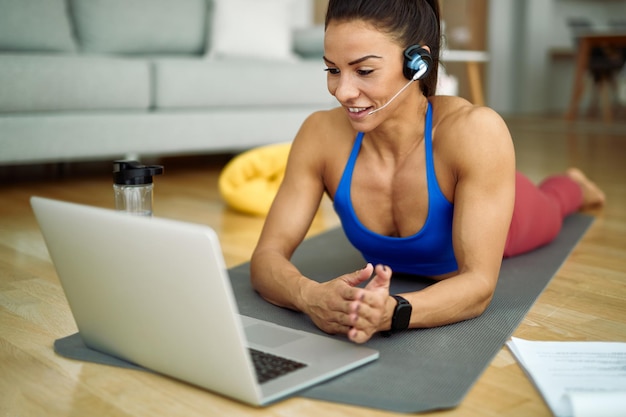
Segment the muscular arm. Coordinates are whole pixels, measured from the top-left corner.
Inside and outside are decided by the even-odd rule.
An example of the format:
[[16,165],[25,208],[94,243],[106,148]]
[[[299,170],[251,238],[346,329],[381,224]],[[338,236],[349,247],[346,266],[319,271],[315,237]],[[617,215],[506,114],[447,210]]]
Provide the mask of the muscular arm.
[[513,210],[515,187],[515,157],[511,139],[507,127],[499,116],[489,108],[473,108],[457,120],[451,120],[444,130],[440,129],[440,135],[452,135],[457,139],[441,144],[447,162],[454,168],[452,173],[456,180],[454,195],[453,244],[459,269],[457,275],[440,281],[422,291],[407,295],[414,307],[411,323],[412,327],[431,327],[456,322],[478,316],[486,309],[493,295],[499,273],[505,243]]
[[[291,256],[304,237],[318,208],[326,186],[325,178],[328,161],[336,156],[339,147],[336,141],[343,137],[350,139],[353,131],[348,131],[346,135],[337,134],[338,125],[332,121],[338,113],[322,112],[313,115],[304,123],[292,146],[284,179],[266,220],[260,239],[251,259],[251,273],[252,285],[265,299],[274,304],[306,313],[318,327],[329,333],[348,333],[351,329],[357,300],[363,291],[355,286],[372,276],[373,266],[369,265],[358,271],[346,274],[322,283],[307,279],[290,261]],[[350,141],[347,145],[349,151]]]
[[318,208],[324,191],[322,176],[323,167],[320,152],[311,138],[315,133],[316,115],[312,115],[302,126],[292,145],[284,178],[267,217],[258,243],[253,253],[250,264],[252,285],[265,299],[277,305],[297,310],[303,310],[301,303],[302,297],[301,290],[310,283],[289,260],[298,245],[302,242]]

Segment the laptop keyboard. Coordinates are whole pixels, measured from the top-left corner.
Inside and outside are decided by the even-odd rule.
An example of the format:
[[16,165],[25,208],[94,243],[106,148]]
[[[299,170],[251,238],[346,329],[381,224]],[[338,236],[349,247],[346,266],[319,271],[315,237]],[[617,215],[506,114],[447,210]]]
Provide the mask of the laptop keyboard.
[[249,348],[256,372],[258,382],[263,383],[299,369],[306,367],[307,365],[302,363],[257,350]]

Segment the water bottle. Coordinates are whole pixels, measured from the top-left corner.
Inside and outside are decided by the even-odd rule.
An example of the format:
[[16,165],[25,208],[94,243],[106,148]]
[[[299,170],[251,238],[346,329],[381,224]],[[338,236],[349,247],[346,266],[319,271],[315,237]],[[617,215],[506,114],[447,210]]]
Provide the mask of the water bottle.
[[163,173],[163,166],[157,165],[145,166],[134,160],[120,160],[114,162],[113,176],[114,182],[115,206],[117,210],[122,211],[136,215],[147,216],[152,216],[153,188],[153,176],[158,175]]

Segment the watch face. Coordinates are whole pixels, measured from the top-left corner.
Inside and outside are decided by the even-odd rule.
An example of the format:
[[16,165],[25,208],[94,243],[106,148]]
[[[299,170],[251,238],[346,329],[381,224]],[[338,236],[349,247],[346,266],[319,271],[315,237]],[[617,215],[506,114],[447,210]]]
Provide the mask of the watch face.
[[405,330],[409,327],[410,319],[412,311],[412,307],[410,303],[405,299],[399,296],[394,296],[396,299],[398,304],[397,304],[392,321],[392,331],[400,331]]
[[399,304],[398,306],[396,324],[395,322],[394,330],[406,330],[409,326],[411,314],[412,309],[410,304]]

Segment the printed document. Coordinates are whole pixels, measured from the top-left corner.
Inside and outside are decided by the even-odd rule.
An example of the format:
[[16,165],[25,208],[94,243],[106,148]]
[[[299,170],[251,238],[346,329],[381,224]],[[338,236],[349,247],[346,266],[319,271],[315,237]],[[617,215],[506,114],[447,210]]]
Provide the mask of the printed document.
[[543,342],[529,341],[513,337],[507,345],[536,386],[556,417],[607,417],[626,416],[626,343],[614,342]]

